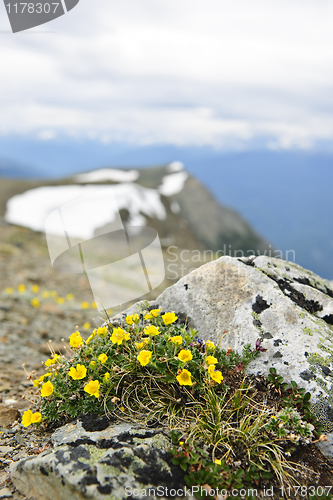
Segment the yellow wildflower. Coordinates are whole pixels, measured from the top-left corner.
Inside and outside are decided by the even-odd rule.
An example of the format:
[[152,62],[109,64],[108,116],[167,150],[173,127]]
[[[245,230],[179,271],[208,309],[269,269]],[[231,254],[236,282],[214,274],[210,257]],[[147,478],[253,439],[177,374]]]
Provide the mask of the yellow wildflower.
[[81,364],[77,364],[76,367],[76,368],[72,366],[69,371],[69,376],[74,380],[80,380],[86,377],[87,370],[85,366]]
[[40,383],[44,381],[45,378],[52,375],[52,373],[50,372],[40,376],[39,379],[34,380],[34,386],[37,387]]
[[71,293],[70,293],[66,295],[66,299],[69,301],[73,300],[74,299],[74,295]]
[[145,321],[146,320],[152,319],[153,316],[149,313],[147,313],[144,317]]
[[193,356],[191,352],[191,351],[182,349],[178,355],[178,359],[184,363],[192,360]]
[[120,410],[123,412],[125,412],[125,407],[121,406],[123,407],[120,407]]
[[13,293],[14,291],[15,290],[11,287],[9,287],[5,289],[5,293],[9,295]]
[[191,379],[191,374],[188,370],[184,369],[183,369],[179,375],[177,375],[176,379],[180,385],[185,385],[192,386],[193,384],[192,380]]
[[52,292],[50,293],[53,298],[56,298],[58,295],[57,291],[53,290],[54,291],[50,291]]
[[133,323],[133,319],[131,315],[128,315],[126,318],[126,322],[128,325],[132,325]]
[[217,459],[215,459],[214,463],[218,465],[221,465],[221,460]]
[[103,353],[98,356],[98,360],[103,364],[107,361],[108,357],[105,353]]
[[142,342],[135,343],[135,345],[138,349],[142,349],[144,346],[150,342],[150,338],[148,337],[146,338],[142,338]]
[[81,308],[84,309],[88,309],[89,307],[89,302],[85,301],[81,302]]
[[183,339],[182,336],[179,335],[177,336],[170,337],[167,339],[177,345],[181,345],[183,343]]
[[205,360],[207,365],[214,365],[219,362],[218,361],[217,358],[216,358],[213,356],[207,356],[206,360]]
[[145,366],[150,363],[152,355],[152,352],[150,351],[144,350],[143,349],[137,357],[138,361],[140,362],[141,366]]
[[69,338],[70,342],[70,346],[74,348],[78,348],[83,345],[83,340],[80,334],[80,332],[76,331],[72,333],[72,334]]
[[50,366],[57,363],[59,358],[61,358],[61,356],[57,354],[54,354],[54,357],[51,359],[49,359],[45,362],[45,366],[49,367]]
[[39,286],[35,284],[34,284],[31,289],[33,293],[38,293],[39,289]]
[[90,363],[90,367],[93,368],[97,367],[96,366],[96,362],[92,360]]
[[167,325],[174,323],[179,318],[172,312],[166,312],[162,317],[163,320],[166,326]]
[[20,284],[18,287],[18,291],[21,293],[24,293],[26,290],[26,288],[24,284]]
[[105,374],[103,378],[103,382],[106,383],[107,383],[110,378],[110,373],[109,372],[105,373]]
[[147,335],[154,336],[158,335],[160,333],[159,331],[159,327],[155,327],[154,325],[149,325],[151,326],[148,326],[144,329],[144,333]]
[[83,329],[86,330],[90,328],[91,326],[92,325],[88,322],[85,322],[83,325]]
[[97,305],[95,301],[94,300],[91,304],[91,308],[96,309],[97,309]]
[[52,383],[49,380],[48,382],[44,383],[41,389],[41,395],[42,397],[46,397],[50,396],[53,392],[54,391],[54,387]]
[[32,306],[35,308],[39,308],[40,304],[40,302],[38,298],[33,298],[32,300],[31,298],[31,302],[30,300]]
[[106,337],[108,332],[108,331],[106,326],[102,327],[99,327],[96,332],[97,335],[101,337]]
[[43,298],[49,298],[51,294],[50,293],[49,291],[43,291],[41,295],[42,295]]
[[42,417],[41,413],[37,412],[33,414],[31,410],[26,410],[23,414],[22,418],[22,422],[21,422],[24,427],[27,427],[33,423],[37,423],[41,422],[42,418]]
[[60,304],[64,304],[65,302],[65,298],[61,297],[57,298],[57,303]]
[[31,420],[32,415],[32,411],[29,409],[24,412],[22,416],[22,420],[21,422],[24,427],[28,427],[32,422],[32,418]]
[[209,365],[208,368],[208,373],[210,374],[214,372],[215,370],[215,365]]
[[153,309],[155,310],[151,310],[150,313],[154,318],[157,318],[161,309]]
[[132,317],[133,321],[137,324],[139,323],[140,319],[139,315],[138,314],[134,314]]
[[184,444],[183,440],[182,442],[181,440],[179,443],[180,446],[183,446]]
[[205,344],[206,349],[207,351],[214,350],[215,348],[215,344],[211,341],[207,341]]
[[92,380],[84,387],[84,391],[88,393],[89,395],[94,396],[98,399],[99,395],[100,384],[98,380]]
[[42,416],[40,412],[37,412],[33,414],[31,418],[32,423],[40,423],[42,420]]
[[220,371],[211,371],[210,374],[211,379],[218,383],[221,383],[223,379],[222,372]]
[[122,345],[123,340],[129,340],[130,336],[130,334],[123,330],[120,327],[118,328],[113,329],[113,332],[111,338],[112,343],[120,345],[121,343]]
[[86,341],[87,346],[93,339],[94,339],[95,335],[96,334],[91,334]]

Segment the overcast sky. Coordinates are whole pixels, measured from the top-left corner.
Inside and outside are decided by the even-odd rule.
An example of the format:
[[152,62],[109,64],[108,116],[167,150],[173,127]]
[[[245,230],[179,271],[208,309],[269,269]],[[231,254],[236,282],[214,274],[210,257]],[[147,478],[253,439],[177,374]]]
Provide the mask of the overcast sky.
[[0,4],[0,135],[23,134],[46,140],[63,136],[95,139],[104,142],[120,141],[141,144],[207,145],[222,148],[245,148],[259,140],[269,149],[316,148],[333,142],[333,4],[330,0],[82,0],[73,10],[61,18],[26,32],[11,34],[4,6]]

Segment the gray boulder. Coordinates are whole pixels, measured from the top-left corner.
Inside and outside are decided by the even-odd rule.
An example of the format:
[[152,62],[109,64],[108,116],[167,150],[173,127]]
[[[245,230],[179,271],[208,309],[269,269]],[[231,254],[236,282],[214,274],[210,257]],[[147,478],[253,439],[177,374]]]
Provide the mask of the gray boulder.
[[[250,343],[254,347],[257,339],[262,338],[262,346],[268,350],[248,366],[248,372],[267,374],[272,366],[288,381],[293,380],[313,394],[312,400],[316,403],[313,408],[324,424],[326,431],[333,431],[333,411],[330,406],[333,402],[333,288],[332,283],[299,266],[294,263],[264,256],[237,259],[232,257],[224,256],[195,270],[164,291],[157,299],[149,305],[153,308],[160,307],[162,311],[174,311],[184,316],[188,315],[189,324],[198,330],[199,337],[220,342],[223,348],[231,348],[239,350],[246,344]],[[127,310],[123,315],[114,318],[121,322],[126,315],[140,310],[142,303],[138,303]]]
[[33,457],[22,460],[12,468],[12,480],[17,489],[23,494],[38,500],[83,500],[87,499],[104,500],[131,498],[158,497],[164,500],[170,492],[173,498],[191,498],[184,495],[184,474],[181,468],[172,464],[171,455],[167,452],[171,442],[162,429],[147,429],[126,423],[111,425],[99,432],[89,432],[84,430],[80,421],[75,424],[69,424],[59,429],[52,435],[53,449],[42,453],[37,457]]

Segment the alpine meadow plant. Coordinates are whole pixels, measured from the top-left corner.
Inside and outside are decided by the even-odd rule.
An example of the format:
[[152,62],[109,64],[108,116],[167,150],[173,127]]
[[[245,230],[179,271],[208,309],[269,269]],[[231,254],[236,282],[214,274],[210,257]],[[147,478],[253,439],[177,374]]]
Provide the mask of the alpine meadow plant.
[[[36,392],[35,400],[38,410],[35,414],[28,410],[23,414],[22,423],[26,427],[32,424],[38,425],[61,419],[61,423],[80,415],[105,415],[110,419],[115,417],[148,425],[164,426],[171,430],[173,463],[181,466],[187,473],[185,478],[188,485],[208,484],[212,487],[228,488],[256,484],[274,477],[279,485],[292,484],[297,465],[287,460],[297,445],[310,443],[314,437],[320,438],[321,427],[309,412],[309,395],[295,383],[287,384],[272,368],[266,382],[272,391],[279,394],[284,408],[279,411],[255,399],[256,390],[249,377],[242,373],[248,364],[265,350],[258,339],[254,349],[250,344],[244,345],[241,354],[230,348],[225,350],[210,340],[204,341],[198,337],[196,331],[179,322],[175,312],[161,313],[160,309],[148,310],[147,303],[140,314],[128,315],[121,325],[112,323],[110,319],[102,326],[93,330],[85,341],[78,330],[70,335],[67,357],[55,354],[44,363],[47,372],[33,381]],[[230,372],[236,375],[238,385],[229,388],[222,375]]]
[[138,314],[128,315],[121,326],[113,326],[110,321],[104,326],[94,329],[87,339],[83,339],[79,331],[73,332],[69,338],[70,352],[69,358],[56,354],[45,362],[46,373],[34,381],[36,392],[36,403],[42,417],[40,421],[52,421],[84,414],[119,416],[121,411],[121,417],[147,422],[152,420],[162,422],[168,421],[170,426],[188,418],[188,411],[195,415],[195,406],[204,401],[207,390],[222,394],[226,391],[221,370],[227,367],[237,368],[241,363],[243,367],[257,355],[258,351],[251,351],[250,345],[244,347],[242,357],[230,349],[226,351],[218,347],[211,341],[206,342],[196,338],[197,332],[177,323],[178,318],[173,311],[160,315],[160,308]]

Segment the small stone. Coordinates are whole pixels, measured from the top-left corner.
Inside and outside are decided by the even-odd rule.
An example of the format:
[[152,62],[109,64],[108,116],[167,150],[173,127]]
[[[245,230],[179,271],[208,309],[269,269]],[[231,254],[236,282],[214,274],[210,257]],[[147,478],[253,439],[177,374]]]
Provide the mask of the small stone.
[[0,499],[11,498],[13,498],[10,490],[8,490],[10,489],[6,487],[1,489],[0,490]]
[[19,418],[20,418],[20,414],[18,410],[13,408],[8,407],[7,405],[1,404],[0,405],[0,427],[4,427],[5,428],[10,426],[13,422]]
[[24,439],[20,434],[16,434],[15,437],[17,443],[21,445],[24,445],[25,444],[25,440]]
[[11,446],[0,446],[0,452],[1,454],[5,454],[10,452],[14,450],[13,449]]

